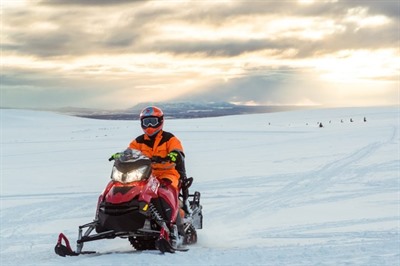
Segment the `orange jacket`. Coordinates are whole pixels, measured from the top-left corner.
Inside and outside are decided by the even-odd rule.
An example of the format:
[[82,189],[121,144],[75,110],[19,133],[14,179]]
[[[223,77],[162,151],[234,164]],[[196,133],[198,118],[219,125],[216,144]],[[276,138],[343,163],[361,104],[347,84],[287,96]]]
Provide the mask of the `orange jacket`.
[[[171,133],[162,130],[154,137],[150,137],[145,134],[139,136],[129,144],[129,148],[134,149],[140,150],[144,155],[150,158],[157,157],[166,158],[168,154],[172,151],[180,151],[183,155],[183,148],[180,141]],[[160,163],[153,162],[152,164],[153,174],[159,179],[167,178],[172,181],[172,185],[175,189],[179,190],[179,180],[180,176],[178,172],[175,168],[175,163],[170,162],[166,162]]]

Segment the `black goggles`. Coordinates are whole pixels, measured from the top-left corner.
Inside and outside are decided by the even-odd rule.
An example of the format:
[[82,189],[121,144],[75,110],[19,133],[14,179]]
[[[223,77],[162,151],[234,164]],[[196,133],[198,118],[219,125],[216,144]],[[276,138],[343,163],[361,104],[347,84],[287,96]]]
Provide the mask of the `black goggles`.
[[160,122],[159,119],[160,118],[154,117],[146,117],[142,119],[142,126],[145,127],[154,127],[158,126]]

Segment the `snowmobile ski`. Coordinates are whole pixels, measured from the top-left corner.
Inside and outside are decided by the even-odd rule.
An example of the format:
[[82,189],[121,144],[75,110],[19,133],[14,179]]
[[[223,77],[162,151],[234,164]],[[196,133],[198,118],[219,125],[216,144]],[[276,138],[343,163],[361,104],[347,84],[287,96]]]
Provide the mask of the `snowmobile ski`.
[[189,251],[189,248],[185,246],[183,246],[173,247],[166,239],[162,238],[161,238],[156,241],[156,248],[163,253],[175,253],[175,251],[177,251],[184,252]]
[[[97,252],[93,251],[86,251],[78,253],[72,250],[69,241],[66,236],[62,233],[60,233],[57,243],[54,249],[56,254],[63,257],[70,256],[77,256],[81,254],[93,254]],[[62,244],[62,242],[64,239],[65,245]]]

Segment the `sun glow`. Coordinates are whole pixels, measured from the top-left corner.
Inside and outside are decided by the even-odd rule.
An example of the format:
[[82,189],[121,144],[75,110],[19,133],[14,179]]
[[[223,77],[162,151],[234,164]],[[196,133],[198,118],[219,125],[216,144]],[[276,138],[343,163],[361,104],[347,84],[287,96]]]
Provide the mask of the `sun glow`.
[[396,51],[392,49],[383,49],[378,51],[360,50],[355,51],[347,50],[343,50],[329,56],[325,56],[321,58],[313,60],[317,69],[322,73],[321,76],[324,79],[339,82],[358,82],[361,80],[369,81],[374,80],[381,80],[391,76],[398,76],[400,72],[398,65],[398,59],[396,56]]
[[300,4],[307,5],[312,4],[316,1],[312,0],[298,0],[298,3]]
[[34,1],[22,0],[3,0],[0,5],[2,9],[3,8],[20,8],[26,6],[32,2]]

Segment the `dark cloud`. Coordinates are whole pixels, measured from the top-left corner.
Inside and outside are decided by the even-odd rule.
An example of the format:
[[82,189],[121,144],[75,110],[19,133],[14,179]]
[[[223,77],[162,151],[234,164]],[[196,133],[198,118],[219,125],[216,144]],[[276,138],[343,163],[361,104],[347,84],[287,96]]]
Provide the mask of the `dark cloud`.
[[182,19],[194,21],[204,21],[218,25],[226,21],[230,21],[234,18],[239,17],[259,15],[293,16],[304,17],[323,17],[337,19],[345,15],[350,9],[354,8],[363,7],[368,8],[369,14],[374,15],[384,15],[393,18],[399,18],[399,13],[400,3],[396,0],[342,0],[334,2],[320,0],[308,5],[300,5],[295,1],[268,1],[236,0],[231,3],[226,3],[222,2],[219,6],[213,5],[201,7],[194,6],[192,9],[189,5],[184,11],[179,12]]
[[[348,1],[349,3],[350,2],[352,6],[356,7],[357,6],[365,7],[369,9],[369,13],[376,15],[381,14],[379,15],[384,15],[396,20],[396,24],[400,18],[400,1],[396,0],[384,0],[376,1],[372,0],[368,1],[362,0],[351,0],[353,1]],[[344,5],[345,3],[346,5],[347,1],[343,1]]]
[[251,75],[231,79],[226,82],[221,82],[209,87],[207,91],[201,91],[192,93],[181,97],[177,100],[185,101],[187,100],[194,101],[217,101],[238,102],[243,103],[250,102],[258,104],[272,103],[283,104],[297,104],[306,100],[311,101],[319,102],[324,99],[324,91],[315,90],[315,78],[306,73],[301,73],[296,70],[288,68],[283,68],[279,69],[274,69],[259,71],[257,72],[264,72],[263,74]]
[[62,32],[46,33],[36,33],[26,32],[24,33],[17,34],[14,36],[14,40],[17,44],[15,50],[22,53],[27,52],[30,54],[33,54],[44,57],[51,56],[68,55],[69,51],[76,50],[76,48],[83,49],[75,45],[74,36],[73,34],[66,33]]
[[[2,42],[2,48],[23,55],[34,55],[40,57],[69,56],[77,56],[94,54],[119,53],[129,51],[135,51],[136,42],[140,40],[141,36],[146,34],[145,25],[137,20],[133,12],[125,12],[113,25],[109,25],[105,18],[95,15],[87,10],[78,8],[69,10],[57,9],[50,13],[38,14],[34,9],[29,11],[11,11],[7,13],[7,23],[11,29],[7,35],[11,42]],[[35,30],[32,26],[37,24],[46,24],[53,27],[47,29]]]
[[154,46],[148,47],[150,50],[154,50],[162,52],[168,52],[176,54],[194,54],[199,53],[209,57],[218,56],[236,56],[241,54],[245,52],[250,52],[262,50],[267,49],[277,48],[273,43],[267,40],[248,40],[242,41],[238,40],[208,41],[185,41],[183,40],[179,42],[173,41],[171,40],[156,44]]

